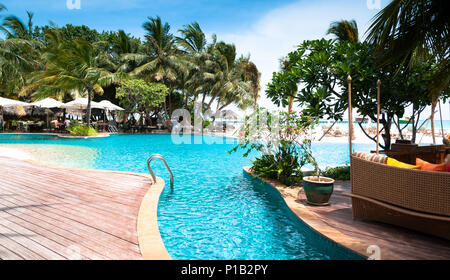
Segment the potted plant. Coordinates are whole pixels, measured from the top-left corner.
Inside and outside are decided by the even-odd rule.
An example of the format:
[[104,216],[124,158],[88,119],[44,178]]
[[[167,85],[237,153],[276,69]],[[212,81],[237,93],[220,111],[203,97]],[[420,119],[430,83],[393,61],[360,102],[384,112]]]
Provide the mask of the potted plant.
[[[317,121],[310,116],[301,112],[297,113],[292,111],[279,113],[271,113],[259,107],[253,114],[247,117],[240,132],[240,143],[230,152],[235,151],[239,148],[246,150],[243,156],[248,156],[253,149],[257,151],[262,155],[254,159],[252,169],[255,174],[265,178],[278,180],[282,183],[289,186],[302,184],[306,195],[308,203],[315,205],[327,205],[333,191],[334,185],[334,180],[322,176],[317,162],[312,152],[311,140],[312,136],[311,132],[314,125]],[[305,177],[301,169],[306,163],[315,166],[311,176]]]

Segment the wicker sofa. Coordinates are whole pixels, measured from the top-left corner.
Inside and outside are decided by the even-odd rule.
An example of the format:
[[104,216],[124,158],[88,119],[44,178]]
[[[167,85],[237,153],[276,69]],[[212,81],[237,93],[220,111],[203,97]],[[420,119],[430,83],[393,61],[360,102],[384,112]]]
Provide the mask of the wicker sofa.
[[352,211],[355,218],[368,219],[404,227],[444,238],[450,240],[450,172],[434,172],[401,168],[373,162],[352,156],[351,161],[351,176],[352,194],[346,194],[352,198]]

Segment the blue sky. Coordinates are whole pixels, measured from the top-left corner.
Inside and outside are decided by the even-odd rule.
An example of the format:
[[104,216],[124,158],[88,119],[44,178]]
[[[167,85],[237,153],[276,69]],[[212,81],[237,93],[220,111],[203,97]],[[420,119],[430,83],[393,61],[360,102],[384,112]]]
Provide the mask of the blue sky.
[[[301,41],[309,39],[332,38],[324,35],[331,22],[343,19],[355,19],[358,23],[361,39],[369,25],[371,18],[380,10],[375,7],[371,9],[368,4],[380,2],[379,8],[383,8],[389,0],[285,0],[101,0],[81,0],[81,10],[69,10],[66,5],[66,0],[0,0],[8,8],[8,12],[25,19],[27,10],[34,12],[35,16],[34,20],[35,24],[40,25],[48,24],[50,20],[61,26],[70,23],[76,25],[84,24],[99,30],[114,30],[123,29],[134,36],[141,37],[144,33],[142,26],[147,17],[159,15],[163,20],[169,22],[174,33],[185,24],[198,21],[207,35],[217,34],[219,40],[235,43],[239,53],[249,54],[262,73],[262,92],[261,105],[271,108],[275,108],[264,96],[265,85],[269,82],[274,71],[278,71],[279,59],[294,49]],[[448,109],[444,111],[444,118],[450,119],[450,113]]]

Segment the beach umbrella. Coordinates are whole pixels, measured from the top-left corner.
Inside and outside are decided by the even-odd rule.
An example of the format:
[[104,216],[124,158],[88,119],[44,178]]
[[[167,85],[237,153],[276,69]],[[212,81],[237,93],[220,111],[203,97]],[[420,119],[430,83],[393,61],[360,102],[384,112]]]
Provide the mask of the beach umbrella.
[[[72,109],[87,109],[88,103],[88,99],[86,98],[78,98],[70,102],[64,104],[59,108]],[[91,108],[96,109],[103,109],[103,107],[96,102],[92,101],[91,102]]]
[[118,106],[107,100],[104,100],[98,103],[103,109],[111,111],[123,111],[124,109]]
[[[23,102],[16,100],[0,97],[1,118],[2,124],[3,122],[4,117],[3,114],[3,108],[16,107],[22,107],[23,110],[23,107],[32,106],[30,103]],[[3,125],[2,128],[3,130]]]
[[219,118],[228,119],[235,119],[235,120],[240,118],[238,114],[231,110],[222,110],[224,111],[220,111],[218,115]]
[[49,109],[50,108],[63,108],[61,107],[65,104],[61,102],[51,98],[45,98],[45,99],[35,102],[31,103],[32,105],[37,107]]
[[60,108],[65,104],[61,102],[51,98],[45,98],[45,99],[32,103],[32,105],[41,108],[45,108],[46,110],[46,118],[47,128],[49,128],[49,109],[52,108]]
[[32,106],[32,104],[24,102],[19,101],[17,100],[9,99],[1,97],[0,98],[0,107],[7,107],[24,106],[22,107]]

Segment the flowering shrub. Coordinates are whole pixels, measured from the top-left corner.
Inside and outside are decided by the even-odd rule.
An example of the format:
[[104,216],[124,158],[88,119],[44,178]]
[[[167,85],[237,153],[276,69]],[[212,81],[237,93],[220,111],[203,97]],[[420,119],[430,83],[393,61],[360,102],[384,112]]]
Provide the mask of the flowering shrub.
[[258,175],[266,178],[277,179],[287,185],[292,185],[302,180],[302,176],[301,168],[306,164],[312,164],[315,168],[316,173],[319,173],[318,165],[312,153],[310,136],[315,122],[312,118],[306,115],[292,111],[279,113],[269,113],[267,110],[259,109],[246,118],[239,135],[240,143],[229,152],[235,152],[239,148],[244,150],[244,156],[247,157],[251,151],[257,151],[261,153],[261,156],[256,158],[253,162],[252,170]]

